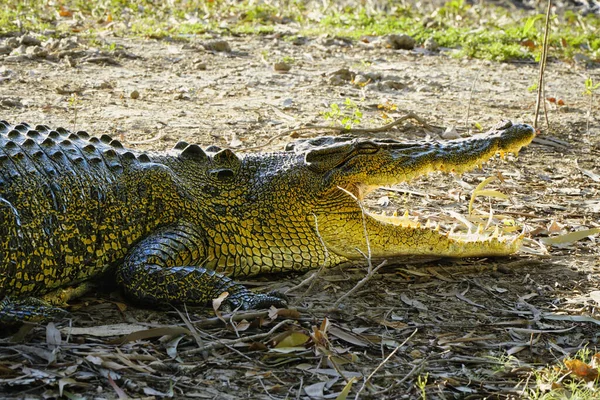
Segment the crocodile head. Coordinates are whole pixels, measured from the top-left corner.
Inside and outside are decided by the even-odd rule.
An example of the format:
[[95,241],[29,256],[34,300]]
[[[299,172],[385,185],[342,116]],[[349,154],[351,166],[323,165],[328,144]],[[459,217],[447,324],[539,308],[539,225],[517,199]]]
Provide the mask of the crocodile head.
[[359,203],[368,192],[378,187],[394,185],[434,171],[461,173],[475,168],[496,154],[516,153],[534,138],[535,132],[531,126],[503,122],[490,131],[467,138],[442,142],[428,141],[401,142],[396,140],[341,137],[325,137],[297,142],[288,148],[304,156],[305,167],[311,173],[319,176],[321,204],[315,204],[312,209],[319,228],[319,234],[329,251],[348,259],[362,258],[367,253],[376,258],[410,255],[424,255],[454,257],[505,255],[514,253],[520,245],[520,238],[492,235],[485,237],[476,235],[464,236],[441,233],[437,227],[423,227],[408,218],[380,216],[367,212]]
[[181,172],[178,176],[195,176],[188,186],[198,189],[192,195],[203,215],[199,220],[208,237],[207,265],[230,275],[249,275],[265,272],[313,268],[322,265],[334,265],[346,260],[361,259],[368,253],[374,258],[414,255],[453,257],[504,255],[514,253],[520,245],[519,238],[493,237],[464,238],[439,232],[436,228],[422,227],[407,218],[383,217],[366,212],[360,202],[369,191],[377,187],[397,184],[434,171],[461,172],[474,168],[498,153],[516,153],[535,137],[534,129],[527,125],[514,125],[508,122],[486,133],[462,139],[443,142],[429,141],[400,142],[395,140],[340,137],[325,137],[297,141],[289,145],[285,152],[262,154],[236,155],[229,150],[210,148],[205,152],[195,145],[189,145],[180,155],[202,161],[203,169],[196,174]]

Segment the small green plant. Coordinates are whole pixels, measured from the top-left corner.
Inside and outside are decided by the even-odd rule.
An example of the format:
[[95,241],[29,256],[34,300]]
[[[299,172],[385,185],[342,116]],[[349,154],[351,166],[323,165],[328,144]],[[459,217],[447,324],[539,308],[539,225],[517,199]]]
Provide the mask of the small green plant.
[[76,131],[77,117],[78,110],[79,106],[78,106],[80,101],[76,93],[72,93],[68,99],[67,101],[68,105],[68,109],[72,111],[73,113],[73,131]]
[[296,59],[290,56],[285,56],[281,58],[282,62],[289,64],[294,64]]
[[417,379],[416,385],[419,390],[421,395],[421,399],[424,400],[426,399],[426,387],[428,379],[428,373],[426,373],[425,376],[419,375]]
[[587,132],[589,135],[589,124],[591,116],[593,104],[593,98],[595,93],[600,87],[600,82],[594,84],[594,83],[591,77],[588,77],[585,82],[585,89],[583,93],[584,95],[589,96],[590,102],[589,100],[589,104],[587,116]]
[[328,111],[320,112],[324,119],[331,122],[332,126],[339,125],[343,126],[346,129],[350,129],[354,126],[360,124],[362,120],[363,114],[356,103],[347,97],[341,107],[339,104],[335,103],[330,104]]

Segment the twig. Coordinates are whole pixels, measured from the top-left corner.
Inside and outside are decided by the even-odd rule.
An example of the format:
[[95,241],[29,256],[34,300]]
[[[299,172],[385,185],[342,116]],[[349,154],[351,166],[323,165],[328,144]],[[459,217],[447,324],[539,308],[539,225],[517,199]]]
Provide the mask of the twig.
[[324,251],[325,258],[319,270],[315,272],[301,282],[297,285],[287,290],[285,294],[296,290],[310,282],[312,283],[307,289],[302,297],[305,297],[309,293],[313,286],[316,278],[321,275],[322,271],[325,269],[329,257],[329,253],[324,241],[321,235],[319,230],[318,219],[315,213],[313,211],[313,215],[315,222],[315,228],[317,236],[319,239]]
[[552,1],[548,0],[548,4],[546,16],[544,37],[544,41],[542,50],[542,54],[540,60],[540,65],[538,81],[538,85],[537,98],[534,119],[534,128],[537,129],[538,127],[538,119],[540,107],[543,100],[542,97],[544,81],[544,74],[546,65],[548,44],[549,28],[549,22],[550,18],[551,6]]
[[243,337],[236,339],[223,340],[212,342],[201,347],[194,349],[181,353],[184,356],[196,354],[203,351],[211,350],[223,347],[234,345],[240,343],[262,339],[271,335],[276,331],[282,326],[287,323],[291,323],[295,321],[289,319],[280,322],[267,332]]
[[[363,232],[366,242],[367,250],[367,254],[366,256],[369,268],[369,273],[372,269],[372,262],[371,257],[372,255],[371,250],[366,221],[366,213],[362,204],[358,198],[353,194],[347,190],[343,188],[338,186],[338,188],[347,194],[352,198],[353,198],[359,207],[361,211],[362,220],[363,228]],[[360,249],[356,249],[359,251],[360,253]]]
[[468,105],[467,111],[466,122],[465,121],[466,128],[470,135],[471,130],[469,126],[470,109],[471,107],[472,97],[474,90],[474,88],[478,80],[479,76],[479,74],[478,74],[473,81],[470,92],[469,96]]
[[425,364],[428,360],[426,358],[419,363],[413,366],[413,367],[403,378],[398,381],[393,382],[390,386],[385,389],[375,393],[371,394],[376,397],[384,394],[390,391],[394,388],[400,385],[414,375],[416,371],[421,369]]
[[356,196],[344,188],[338,187],[339,189],[343,191],[355,200],[361,211],[364,236],[366,241],[367,251],[366,256],[359,248],[355,249],[360,252],[367,260],[368,266],[367,274],[349,291],[340,297],[334,302],[333,306],[336,307],[346,298],[354,293],[370,280],[371,277],[382,267],[387,264],[387,260],[382,261],[377,267],[373,268],[372,259],[372,255],[369,237],[368,234],[366,218],[366,213],[362,204]]
[[432,128],[434,127],[413,113],[411,112],[383,126],[371,128],[351,128],[317,125],[303,126],[286,130],[277,135],[272,137],[263,144],[239,149],[236,151],[245,151],[259,149],[267,146],[277,139],[284,137],[294,132],[313,130],[328,130],[340,133],[346,133],[359,134],[383,132],[387,131],[408,119],[414,119],[426,128]]
[[145,144],[160,140],[165,136],[165,133],[159,133],[159,134],[150,139],[135,141],[127,141],[128,144],[133,145]]
[[366,276],[362,279],[349,291],[335,301],[333,305],[336,308],[339,304],[339,303],[349,296],[353,294],[365,284],[376,274],[379,269],[387,264],[387,260],[384,260],[378,265],[373,269],[368,272]]
[[[413,333],[408,337],[389,354],[369,375],[363,383],[361,387],[355,396],[355,400],[358,400],[361,392],[363,391],[367,384],[374,375],[376,373],[380,370],[398,350],[403,346],[418,332],[418,328],[413,331]],[[413,372],[411,371],[409,375]]]

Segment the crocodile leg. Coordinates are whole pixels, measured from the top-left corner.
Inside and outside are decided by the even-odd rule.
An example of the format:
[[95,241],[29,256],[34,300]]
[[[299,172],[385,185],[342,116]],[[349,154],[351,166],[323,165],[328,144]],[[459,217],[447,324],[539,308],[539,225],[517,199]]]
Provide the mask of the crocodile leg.
[[144,304],[185,303],[191,305],[205,305],[225,292],[229,293],[226,302],[233,308],[250,309],[286,306],[286,301],[276,294],[255,294],[242,285],[236,283],[231,279],[210,269],[199,266],[205,258],[204,243],[204,236],[197,228],[190,224],[166,227],[147,237],[131,249],[117,273],[117,280],[127,295]]

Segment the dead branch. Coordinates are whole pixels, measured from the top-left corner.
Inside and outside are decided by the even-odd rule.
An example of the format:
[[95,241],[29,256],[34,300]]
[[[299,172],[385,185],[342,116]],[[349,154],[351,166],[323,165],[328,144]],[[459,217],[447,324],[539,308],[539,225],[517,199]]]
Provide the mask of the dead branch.
[[540,60],[540,65],[538,81],[538,87],[536,105],[534,119],[534,128],[537,129],[538,125],[538,119],[541,102],[545,100],[542,98],[544,83],[544,74],[546,65],[548,45],[549,27],[549,23],[550,17],[552,0],[548,0],[548,5],[547,9],[545,26],[544,39],[541,57]]
[[418,328],[413,331],[413,333],[409,336],[389,354],[369,375],[365,380],[356,395],[355,400],[358,400],[361,392],[363,391],[367,384],[374,375],[376,373],[380,370],[399,349],[403,346],[418,332]]
[[[385,125],[371,128],[350,128],[330,126],[320,125],[313,125],[303,126],[286,130],[277,135],[272,137],[263,144],[236,150],[239,151],[246,151],[259,149],[267,146],[276,140],[295,132],[297,133],[301,131],[316,130],[327,130],[339,133],[357,134],[376,133],[387,131],[396,126],[409,119],[414,119],[426,128],[432,129],[437,127],[426,122],[415,114],[411,112]],[[299,133],[299,137],[303,136]]]
[[231,346],[236,344],[245,342],[249,342],[262,339],[271,335],[277,331],[280,327],[288,323],[293,323],[294,321],[290,319],[286,319],[275,325],[272,329],[265,333],[261,333],[253,335],[241,337],[236,339],[222,340],[216,341],[194,349],[181,353],[181,355],[187,356],[196,354],[200,352],[216,349],[223,347]]
[[310,283],[310,285],[304,293],[302,297],[306,297],[307,294],[311,291],[314,284],[316,278],[321,275],[326,266],[329,257],[329,253],[324,241],[320,233],[319,229],[318,220],[316,214],[312,213],[315,221],[315,228],[317,236],[319,239],[324,251],[325,255],[325,259],[318,271],[312,273],[309,277],[305,279],[297,285],[287,290],[284,294],[294,291],[307,284]]
[[372,255],[366,222],[366,213],[362,204],[359,199],[350,192],[343,188],[339,187],[338,188],[346,193],[353,198],[361,209],[362,219],[364,234],[366,242],[367,250],[366,256],[359,248],[355,249],[360,252],[365,258],[367,260],[368,266],[367,274],[349,291],[336,300],[332,306],[337,307],[340,303],[343,300],[354,293],[370,280],[371,278],[379,269],[387,264],[387,260],[382,261],[377,267],[373,268],[372,259]]

